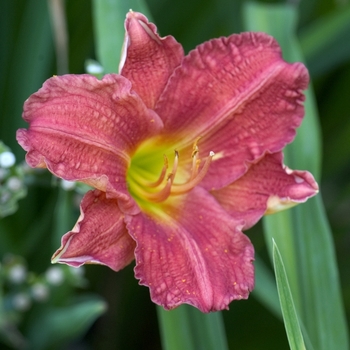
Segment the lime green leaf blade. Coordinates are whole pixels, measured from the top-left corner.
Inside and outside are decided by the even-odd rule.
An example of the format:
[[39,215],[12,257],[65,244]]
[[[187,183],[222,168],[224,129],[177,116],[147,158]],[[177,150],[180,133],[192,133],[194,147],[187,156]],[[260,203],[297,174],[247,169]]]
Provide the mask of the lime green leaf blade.
[[281,318],[281,311],[280,306],[278,301],[278,297],[276,284],[272,273],[267,267],[262,259],[255,253],[255,259],[254,263],[255,269],[255,287],[252,293],[252,295],[264,305],[269,311],[273,313],[276,317]]
[[284,265],[279,250],[274,240],[273,243],[273,261],[276,279],[278,293],[283,317],[287,335],[290,347],[291,350],[306,350],[305,346],[294,304],[289,285]]
[[228,347],[225,334],[222,314],[218,312],[208,314],[204,314],[192,307],[187,305],[183,305],[171,311],[166,311],[159,307],[157,309],[160,326],[163,349],[166,350],[176,350],[181,349],[192,350],[196,349],[207,350],[228,350]]

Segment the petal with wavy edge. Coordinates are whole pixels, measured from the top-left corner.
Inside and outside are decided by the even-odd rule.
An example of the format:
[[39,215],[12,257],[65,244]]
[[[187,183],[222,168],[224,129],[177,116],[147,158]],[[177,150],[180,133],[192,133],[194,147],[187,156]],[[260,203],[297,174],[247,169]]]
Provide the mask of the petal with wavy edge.
[[54,77],[46,81],[41,89],[29,97],[24,106],[23,118],[31,125],[28,130],[20,129],[17,133],[17,139],[21,146],[28,152],[26,158],[29,165],[33,167],[46,167],[57,176],[69,180],[77,180],[82,181],[99,189],[108,192],[108,196],[123,199],[125,208],[131,207],[136,213],[136,207],[133,201],[127,193],[125,180],[127,168],[130,162],[130,157],[140,142],[158,132],[162,126],[162,122],[156,114],[147,108],[137,94],[131,92],[131,84],[126,78],[114,74],[105,76],[102,81],[88,75],[69,75],[58,77]]
[[149,108],[153,108],[175,67],[179,66],[184,54],[182,46],[172,36],[168,36],[161,38],[157,33],[157,29],[155,25],[148,22],[148,19],[141,13],[130,11],[127,15],[125,23],[126,33],[123,48],[122,56],[119,69],[121,74],[127,78],[132,82],[133,88],[141,97],[145,103]]
[[162,216],[141,213],[135,216],[126,216],[127,227],[130,234],[136,241],[135,257],[136,261],[135,276],[140,280],[140,284],[149,286],[152,300],[166,309],[172,309],[183,303],[191,304],[204,312],[226,309],[233,299],[247,298],[254,285],[254,268],[252,262],[254,258],[254,249],[249,239],[241,233],[242,223],[229,216],[209,193],[201,188],[197,187],[188,194],[178,199],[176,205],[164,205]]
[[306,88],[308,83],[308,72],[301,63],[290,64],[283,61],[279,46],[273,38],[263,33],[245,33],[209,41],[199,46],[185,57],[180,67],[176,69],[155,109],[164,122],[165,137],[176,134],[180,143],[176,148],[180,150],[185,145],[191,148],[194,141],[198,136],[202,137],[198,143],[201,154],[206,155],[211,151],[217,153],[202,185],[209,190],[224,187],[245,173],[247,169],[246,162],[259,160],[267,150],[272,153],[279,151],[295,138],[295,130],[300,124],[304,114],[302,90]]
[[309,198],[317,194],[318,190],[318,186],[313,177],[308,171],[293,171],[283,165],[283,154],[280,152],[275,154],[266,154],[258,163],[251,166],[246,174],[239,179],[228,186],[217,191],[211,191],[212,194],[229,214],[235,218],[245,220],[244,230],[252,226],[265,214],[270,214],[290,207],[306,201]]
[[97,190],[87,192],[81,203],[81,214],[73,230],[67,233],[62,237],[61,246],[52,257],[52,262],[57,263],[64,263],[76,267],[86,263],[93,263],[106,265],[116,271],[120,270],[130,263],[134,258],[135,241],[129,235],[124,223],[124,217],[119,209],[116,201],[112,199],[106,199],[105,193]]

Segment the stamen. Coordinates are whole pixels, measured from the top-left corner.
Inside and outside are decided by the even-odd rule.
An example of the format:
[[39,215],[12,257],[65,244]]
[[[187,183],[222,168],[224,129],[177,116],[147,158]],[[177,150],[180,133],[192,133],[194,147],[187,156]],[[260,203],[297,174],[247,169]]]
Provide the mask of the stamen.
[[190,179],[191,180],[197,176],[200,163],[201,162],[199,158],[198,160],[199,154],[199,149],[197,145],[197,144],[201,137],[198,137],[195,141],[193,145],[192,158],[192,167]]
[[198,154],[199,150],[198,146],[197,145],[198,141],[202,138],[201,137],[197,137],[193,145],[192,158],[197,154]]
[[192,164],[192,168],[191,173],[190,180],[194,179],[198,174],[198,172],[201,161],[202,160],[198,159],[193,158]]
[[176,173],[178,165],[179,155],[179,154],[177,150],[175,150],[175,156],[173,166],[172,173],[170,174],[173,174],[172,183],[173,183]]
[[171,194],[177,195],[185,193],[192,189],[194,187],[202,181],[208,170],[213,157],[215,153],[211,151],[202,168],[198,174],[192,179],[191,179],[186,183],[181,185],[173,186],[171,189]]
[[173,178],[174,178],[173,174],[169,174],[165,187],[161,190],[157,192],[151,193],[145,191],[141,188],[140,187],[138,191],[142,196],[145,199],[156,203],[164,201],[169,197],[172,185]]

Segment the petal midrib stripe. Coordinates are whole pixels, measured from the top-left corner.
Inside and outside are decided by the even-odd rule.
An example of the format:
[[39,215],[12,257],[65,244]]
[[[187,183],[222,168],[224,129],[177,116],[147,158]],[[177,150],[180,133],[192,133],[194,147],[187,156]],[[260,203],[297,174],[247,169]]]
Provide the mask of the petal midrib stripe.
[[81,133],[71,133],[66,130],[61,130],[57,128],[54,129],[46,126],[32,126],[31,129],[41,133],[49,133],[58,135],[62,135],[66,137],[69,135],[69,137],[77,141],[87,145],[94,146],[101,149],[105,150],[125,160],[129,165],[131,160],[129,156],[126,151],[119,151],[117,148],[110,144],[110,145],[105,142],[103,143],[89,137],[89,134]]

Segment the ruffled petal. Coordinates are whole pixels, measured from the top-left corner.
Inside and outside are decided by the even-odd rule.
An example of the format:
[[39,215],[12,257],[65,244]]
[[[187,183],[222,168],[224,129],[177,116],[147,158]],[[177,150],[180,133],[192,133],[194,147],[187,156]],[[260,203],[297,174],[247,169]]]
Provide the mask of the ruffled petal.
[[264,214],[270,214],[296,205],[305,201],[318,193],[318,186],[313,177],[308,171],[292,171],[283,164],[283,156],[281,152],[274,154],[267,154],[258,163],[251,166],[246,174],[239,179],[228,186],[217,191],[212,191],[211,193],[231,216],[245,221],[244,229],[247,229],[254,225]]
[[137,94],[131,91],[131,84],[126,78],[116,75],[106,75],[102,81],[88,75],[68,75],[59,77],[54,77],[46,81],[41,89],[26,101],[24,107],[23,118],[30,123],[29,130],[21,129],[17,132],[17,139],[21,146],[28,152],[26,158],[29,165],[33,167],[46,167],[57,176],[69,180],[79,180],[99,189],[108,192],[109,196],[125,200],[125,207],[135,207],[127,192],[126,185],[126,173],[130,158],[137,146],[145,139],[158,132],[162,126],[162,122],[156,114],[147,108]]
[[141,213],[135,216],[126,216],[127,227],[130,234],[137,242],[135,253],[136,265],[134,273],[140,284],[149,286],[152,300],[166,309],[172,309],[183,303],[191,304],[204,312],[226,309],[233,299],[246,299],[254,285],[254,268],[252,262],[254,258],[254,249],[249,239],[241,233],[242,223],[230,217],[210,194],[201,188],[197,187],[186,196],[177,200],[171,205],[164,205],[160,214],[152,214]]
[[283,61],[279,46],[273,38],[263,33],[245,33],[209,41],[199,46],[186,57],[170,79],[168,84],[155,109],[164,122],[164,139],[169,135],[176,135],[179,143],[177,150],[187,146],[191,148],[195,138],[201,137],[198,144],[201,153],[205,155],[212,151],[217,154],[202,185],[209,190],[224,187],[244,174],[247,169],[247,162],[257,161],[267,151],[271,153],[279,151],[295,137],[295,129],[300,125],[304,112],[303,104],[304,96],[302,92],[307,86],[309,78],[306,68],[300,63],[290,64]]
[[132,82],[133,88],[141,97],[145,103],[149,108],[153,108],[175,67],[179,66],[184,54],[182,46],[171,36],[167,36],[162,38],[158,35],[156,26],[148,21],[146,17],[140,13],[130,11],[127,15],[125,25],[126,33],[120,65],[120,73]]
[[81,214],[73,230],[67,233],[62,237],[61,246],[52,257],[52,262],[57,263],[64,263],[76,267],[86,263],[93,263],[106,265],[116,271],[120,270],[130,263],[134,258],[134,253],[135,243],[128,233],[125,227],[123,214],[121,213],[115,200],[111,199],[106,199],[105,193],[97,190],[87,192],[81,203]]

